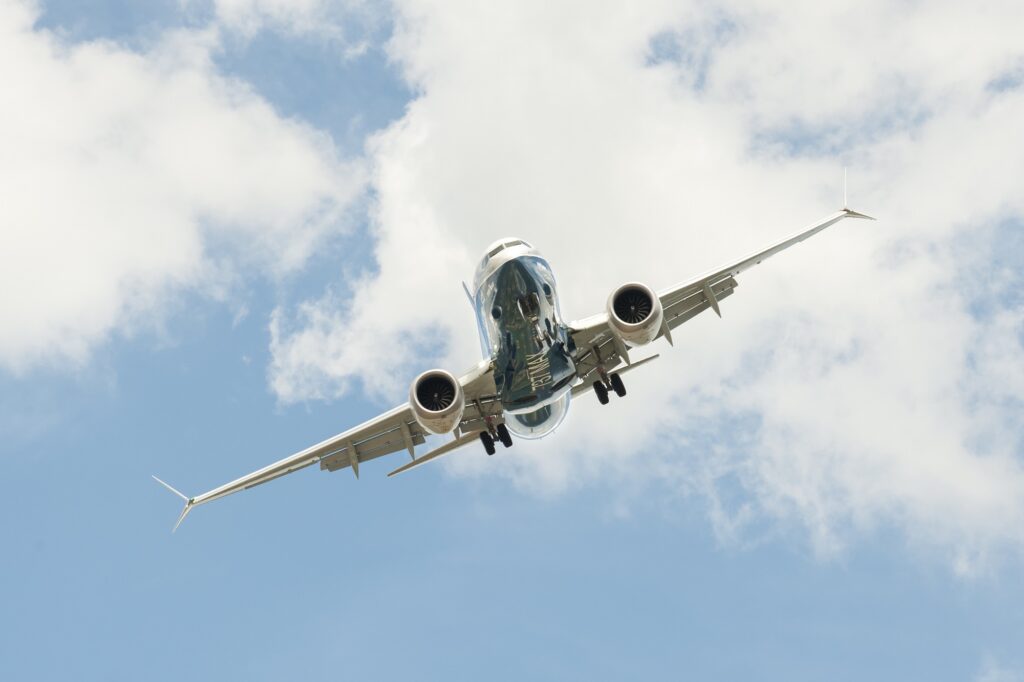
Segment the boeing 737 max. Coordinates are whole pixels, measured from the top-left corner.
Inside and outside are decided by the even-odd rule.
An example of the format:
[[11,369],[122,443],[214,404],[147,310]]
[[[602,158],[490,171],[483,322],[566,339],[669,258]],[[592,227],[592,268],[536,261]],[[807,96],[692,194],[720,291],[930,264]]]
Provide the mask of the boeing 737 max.
[[[604,311],[576,322],[564,323],[561,316],[555,279],[548,263],[530,243],[513,238],[499,240],[488,248],[477,268],[469,296],[476,312],[484,360],[460,378],[441,368],[423,372],[412,382],[407,402],[375,418],[263,468],[193,498],[156,479],[186,501],[175,530],[192,508],[316,464],[327,472],[350,467],[358,478],[361,463],[404,449],[412,460],[388,474],[399,474],[476,441],[491,455],[498,444],[511,448],[514,437],[536,439],[552,433],[565,418],[571,399],[592,390],[601,404],[607,404],[611,393],[626,396],[622,375],[658,357],[633,358],[630,353],[663,337],[672,345],[672,330],[709,308],[720,316],[720,303],[735,292],[737,275],[768,258],[846,218],[874,219],[846,208],[799,232],[737,261],[659,291],[639,282],[624,283],[610,294]],[[432,434],[450,434],[452,440],[417,458],[416,449]]]

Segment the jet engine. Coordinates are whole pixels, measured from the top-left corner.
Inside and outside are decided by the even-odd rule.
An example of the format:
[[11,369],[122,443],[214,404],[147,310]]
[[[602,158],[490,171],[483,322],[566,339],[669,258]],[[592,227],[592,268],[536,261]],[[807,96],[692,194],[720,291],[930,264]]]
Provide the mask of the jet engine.
[[614,291],[608,300],[607,307],[610,322],[613,328],[623,340],[633,346],[645,345],[656,338],[662,326],[663,320],[663,309],[659,297],[646,285],[634,282],[624,284]]
[[410,404],[417,422],[426,430],[435,434],[451,433],[461,421],[465,406],[465,398],[460,382],[450,373],[443,370],[430,370],[417,377],[410,389]]

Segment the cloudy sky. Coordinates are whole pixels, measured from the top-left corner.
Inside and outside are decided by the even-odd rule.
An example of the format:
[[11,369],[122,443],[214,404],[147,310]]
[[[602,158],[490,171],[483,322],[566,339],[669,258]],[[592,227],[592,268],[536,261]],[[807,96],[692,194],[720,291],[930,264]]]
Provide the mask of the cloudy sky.
[[[1024,681],[1024,46],[1024,6],[1019,1],[822,3],[751,0],[597,3],[314,0],[0,0],[0,602],[0,676],[4,679],[424,679],[848,679]],[[325,438],[402,401],[413,375],[434,366],[461,372],[479,360],[474,320],[460,289],[487,243],[510,234],[532,240],[551,260],[567,318],[597,313],[618,283],[639,279],[658,289],[751,251],[840,207],[845,166],[851,206],[879,217],[878,223],[848,221],[743,275],[722,314],[686,324],[655,365],[629,376],[630,396],[605,408],[581,398],[557,435],[488,458],[472,448],[397,480],[384,479],[395,459],[365,465],[362,478],[308,471],[200,509],[172,536],[178,501],[148,479],[153,472],[193,495]]]

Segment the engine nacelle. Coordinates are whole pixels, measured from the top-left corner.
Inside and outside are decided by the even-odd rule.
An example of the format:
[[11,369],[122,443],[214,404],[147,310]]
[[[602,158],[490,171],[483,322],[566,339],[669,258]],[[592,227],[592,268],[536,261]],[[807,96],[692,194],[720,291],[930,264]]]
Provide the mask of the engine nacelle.
[[434,434],[443,434],[452,432],[461,421],[465,406],[465,397],[460,383],[450,372],[435,369],[424,372],[412,383],[409,399],[417,422],[426,430]]
[[664,314],[660,299],[650,288],[641,283],[631,282],[621,286],[612,293],[607,302],[607,310],[612,327],[624,341],[633,346],[645,345],[655,339],[662,327]]

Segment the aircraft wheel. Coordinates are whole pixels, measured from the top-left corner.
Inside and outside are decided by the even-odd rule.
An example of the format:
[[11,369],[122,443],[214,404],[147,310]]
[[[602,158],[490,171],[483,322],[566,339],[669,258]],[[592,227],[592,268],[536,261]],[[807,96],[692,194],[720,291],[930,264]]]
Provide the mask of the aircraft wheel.
[[618,397],[626,397],[626,391],[622,379],[618,373],[614,373],[609,377],[612,388]]
[[593,385],[594,391],[599,401],[603,405],[608,404],[609,400],[608,388],[600,381],[596,381]]
[[480,433],[480,439],[484,446],[486,452],[489,456],[495,454],[495,445],[494,440],[490,434],[485,431]]
[[509,448],[512,446],[513,442],[512,438],[505,424],[503,423],[497,426],[496,430],[498,438],[505,448]]

